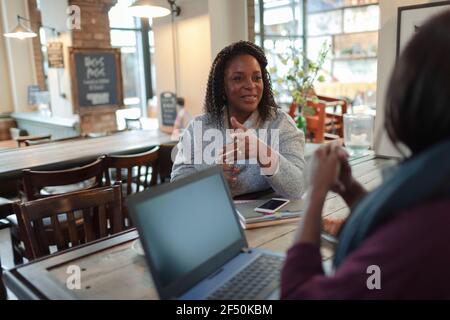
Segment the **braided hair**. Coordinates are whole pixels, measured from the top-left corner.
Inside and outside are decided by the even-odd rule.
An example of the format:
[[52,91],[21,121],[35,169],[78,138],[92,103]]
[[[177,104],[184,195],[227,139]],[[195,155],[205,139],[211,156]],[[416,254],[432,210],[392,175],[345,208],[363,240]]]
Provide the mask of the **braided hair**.
[[207,113],[212,122],[219,128],[223,128],[223,120],[224,108],[226,105],[224,77],[225,69],[229,61],[238,56],[243,55],[250,55],[257,60],[261,68],[263,84],[263,92],[261,100],[258,105],[260,120],[265,121],[276,114],[278,108],[273,95],[270,76],[266,69],[268,62],[262,49],[258,46],[251,42],[245,41],[238,41],[222,49],[216,57],[211,67],[208,80],[206,94],[204,104],[205,113]]

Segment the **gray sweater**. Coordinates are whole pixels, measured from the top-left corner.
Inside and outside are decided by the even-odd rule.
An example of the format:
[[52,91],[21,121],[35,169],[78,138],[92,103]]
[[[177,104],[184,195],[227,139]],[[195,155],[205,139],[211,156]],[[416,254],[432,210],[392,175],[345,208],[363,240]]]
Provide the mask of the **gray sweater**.
[[[240,170],[237,181],[231,190],[233,196],[264,190],[272,187],[277,194],[288,199],[297,199],[301,197],[304,190],[304,172],[305,168],[304,151],[305,140],[303,131],[299,130],[290,116],[279,109],[276,115],[263,123],[260,121],[258,111],[255,111],[243,125],[247,128],[255,129],[257,133],[262,132],[258,129],[267,129],[268,145],[274,148],[270,143],[273,137],[276,142],[276,136],[271,129],[278,129],[278,140],[279,164],[278,171],[271,176],[263,175],[258,164],[253,164],[248,160],[239,160],[236,165]],[[203,114],[192,120],[182,136],[177,146],[178,152],[172,169],[171,182],[205,169],[214,164],[207,160],[198,158],[200,150],[205,155],[215,155],[212,146],[216,146],[217,150],[222,149],[224,144],[232,141],[228,134],[229,132],[226,120],[224,129],[218,130],[216,125],[211,122],[208,115]],[[223,141],[214,141],[210,135],[203,135],[207,129],[215,129],[223,135]],[[197,159],[194,159],[194,152],[196,152]]]

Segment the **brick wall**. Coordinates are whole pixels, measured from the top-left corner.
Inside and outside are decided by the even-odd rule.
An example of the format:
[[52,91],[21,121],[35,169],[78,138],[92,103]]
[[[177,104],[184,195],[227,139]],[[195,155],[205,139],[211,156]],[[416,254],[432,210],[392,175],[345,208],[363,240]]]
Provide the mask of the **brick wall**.
[[72,31],[73,46],[79,48],[110,48],[110,33],[108,13],[111,7],[113,7],[117,2],[117,0],[70,0],[68,5],[76,5],[80,7],[81,11],[81,29]]
[[[35,68],[37,83],[42,90],[47,90],[47,89],[43,67],[43,60],[40,41],[39,35],[38,37],[32,38],[32,42],[33,52],[35,64]],[[39,34],[39,27],[42,23],[41,13],[37,7],[36,0],[28,0],[29,17],[31,21],[32,29]]]
[[[75,5],[80,7],[81,19],[81,30],[72,30],[72,45],[76,48],[110,48],[110,31],[108,13],[110,9],[117,3],[117,0],[69,0],[69,5]],[[90,108],[81,108],[75,111],[80,114],[80,127],[82,135],[94,132],[105,132],[117,130],[116,117],[117,107],[106,108],[104,107],[94,107]]]

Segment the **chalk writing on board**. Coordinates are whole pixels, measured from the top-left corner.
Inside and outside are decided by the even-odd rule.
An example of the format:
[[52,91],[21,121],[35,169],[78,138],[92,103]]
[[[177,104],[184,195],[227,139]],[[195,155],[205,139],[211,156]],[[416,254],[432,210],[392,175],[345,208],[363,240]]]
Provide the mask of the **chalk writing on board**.
[[120,69],[120,58],[115,51],[104,51],[100,50],[91,52],[81,50],[74,53],[74,60],[76,73],[77,95],[78,106],[83,107],[113,105],[117,106],[122,104],[121,98],[122,92]]
[[177,107],[176,96],[174,93],[170,92],[163,92],[160,97],[161,101],[161,110],[162,122],[163,126],[173,126],[175,122],[177,114],[177,110],[176,107]]

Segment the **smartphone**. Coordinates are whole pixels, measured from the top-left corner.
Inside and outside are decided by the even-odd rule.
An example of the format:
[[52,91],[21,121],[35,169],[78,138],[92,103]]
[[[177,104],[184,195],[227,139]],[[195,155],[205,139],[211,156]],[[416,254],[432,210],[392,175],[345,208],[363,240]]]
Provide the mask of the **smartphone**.
[[274,213],[286,205],[291,201],[287,199],[277,198],[272,198],[272,199],[259,206],[254,209],[254,211],[265,213]]

